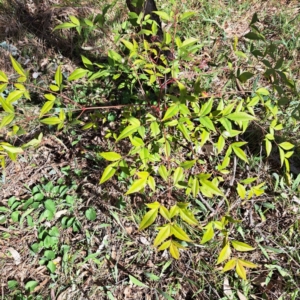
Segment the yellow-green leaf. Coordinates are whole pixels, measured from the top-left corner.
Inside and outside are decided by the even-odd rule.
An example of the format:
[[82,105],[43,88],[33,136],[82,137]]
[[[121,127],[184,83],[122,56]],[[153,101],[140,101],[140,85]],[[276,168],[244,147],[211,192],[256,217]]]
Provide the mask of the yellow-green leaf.
[[11,123],[13,120],[15,116],[15,114],[11,113],[13,114],[9,114],[3,117],[2,122],[1,120],[0,128],[2,128]]
[[236,155],[241,159],[247,163],[248,163],[248,161],[247,157],[245,153],[242,149],[238,147],[233,147],[232,145],[232,148]]
[[170,212],[170,218],[172,218],[178,214],[180,209],[177,205],[175,205],[171,207]]
[[239,183],[237,185],[237,191],[241,199],[245,199],[246,195],[246,190],[244,186]]
[[27,78],[26,77],[26,73],[25,72],[19,63],[11,56],[10,57],[12,64],[13,67],[16,72],[23,77]]
[[102,175],[100,180],[100,184],[101,184],[108,180],[113,176],[114,176],[115,172],[116,172],[116,168],[117,164],[115,163],[108,165],[105,169]]
[[190,242],[191,240],[188,236],[184,231],[184,230],[177,225],[175,224],[174,223],[171,227],[171,231],[174,236],[179,239],[185,241]]
[[174,185],[175,185],[184,178],[183,169],[184,168],[178,167],[177,167],[173,175],[173,181]]
[[213,222],[211,222],[207,224],[205,233],[204,234],[201,241],[201,244],[204,244],[209,241],[214,237],[214,233]]
[[152,209],[146,213],[141,222],[139,228],[139,230],[142,230],[148,227],[154,222],[156,218],[158,213],[158,209]]
[[158,172],[162,178],[166,181],[168,180],[168,172],[165,166],[164,165],[160,165],[159,169],[158,167]]
[[1,143],[2,144],[0,144],[2,148],[3,146],[3,149],[10,153],[15,154],[23,153],[24,152],[22,148],[18,147],[15,147],[11,145],[7,144],[5,144]]
[[198,223],[198,222],[192,212],[191,212],[185,208],[186,209],[179,209],[179,214],[182,220],[183,220],[189,224],[192,225],[197,225]]
[[225,272],[231,270],[236,266],[237,261],[236,259],[232,259],[228,261],[225,265],[222,271],[223,272]]
[[9,84],[6,83],[4,84],[0,84],[0,93],[1,93],[7,89],[7,85]]
[[169,249],[170,253],[171,254],[173,258],[178,259],[179,259],[180,256],[178,248],[176,245],[177,244],[175,244],[171,241]]
[[14,90],[16,91],[13,91],[7,96],[6,101],[7,103],[11,104],[19,99],[23,96],[24,92],[25,91],[18,90]]
[[139,126],[135,125],[130,125],[128,126],[124,129],[116,140],[116,142],[120,141],[120,140],[125,138],[134,133],[138,131]]
[[41,109],[39,117],[40,118],[52,109],[55,102],[56,101],[47,101],[47,103],[46,101]]
[[174,105],[170,107],[169,107],[166,112],[163,119],[161,120],[164,121],[168,119],[171,118],[179,112],[179,107],[178,105]]
[[238,241],[234,240],[230,242],[232,243],[232,245],[237,251],[241,251],[242,252],[255,250],[256,249],[251,246],[245,243]]
[[80,68],[78,68],[72,72],[68,78],[68,81],[76,80],[81,78],[85,76],[88,72],[88,70]]
[[225,117],[229,119],[231,119],[229,120],[240,122],[240,121],[242,122],[244,121],[255,120],[256,118],[244,112],[236,112],[231,114],[230,114]]
[[171,240],[169,240],[165,242],[158,248],[158,251],[161,251],[166,249],[170,247],[171,243]]
[[59,87],[56,85],[53,84],[49,85],[50,90],[54,91],[55,92],[59,91]]
[[61,66],[58,66],[58,67],[55,74],[55,81],[57,86],[60,87],[62,83],[62,77]]
[[69,16],[70,19],[72,23],[76,24],[78,27],[80,24],[80,22],[78,18],[74,16],[70,15],[72,16]]
[[159,209],[161,205],[158,201],[157,201],[150,203],[146,204],[147,207],[153,209]]
[[265,145],[267,157],[270,155],[272,148],[272,144],[270,140],[266,138],[265,141]]
[[102,152],[101,151],[100,156],[109,161],[116,161],[121,159],[122,157],[121,155],[115,152]]
[[159,245],[171,235],[171,225],[169,224],[164,225],[166,226],[161,227],[159,232],[157,236],[154,241],[154,244],[153,244],[155,247]]
[[8,79],[6,75],[3,71],[0,71],[0,82],[3,82],[8,83]]
[[140,191],[146,186],[147,182],[147,177],[143,178],[142,178],[134,181],[130,188],[128,190],[125,195],[130,195],[128,194],[134,193]]
[[238,258],[239,263],[248,268],[256,268],[259,267],[255,264],[251,262],[245,260],[239,259]]
[[281,165],[282,166],[284,162],[285,156],[284,150],[282,148],[278,148],[279,150],[280,159]]
[[207,129],[215,132],[216,131],[213,123],[209,117],[207,116],[203,116],[205,117],[200,117],[199,119],[201,124]]
[[160,213],[166,220],[170,221],[171,217],[170,219],[170,214],[167,208],[162,205],[160,207]]
[[190,133],[185,124],[181,123],[179,123],[177,127],[182,133],[184,137],[187,141],[190,141]]
[[148,287],[148,286],[140,281],[134,277],[130,275],[129,276],[130,282],[135,285],[137,286],[144,287]]
[[285,150],[290,150],[295,147],[294,146],[294,145],[288,142],[282,142],[284,143],[280,143],[278,146]]
[[154,191],[156,190],[155,179],[151,176],[149,176],[148,179],[148,184],[150,188]]
[[40,120],[40,122],[45,124],[48,125],[56,125],[61,123],[61,120],[57,117],[51,117],[47,118]]
[[213,194],[217,195],[224,196],[224,195],[218,187],[213,183],[209,181],[204,179],[200,179],[200,182],[204,188],[211,192]]
[[160,129],[158,123],[155,121],[150,124],[151,136],[155,137],[156,136],[160,133]]
[[231,251],[229,242],[227,242],[223,249],[221,251],[218,258],[217,263],[218,264],[222,263],[224,261],[230,257]]
[[236,267],[236,271],[239,276],[243,279],[246,280],[246,271],[245,269],[239,260],[237,260]]

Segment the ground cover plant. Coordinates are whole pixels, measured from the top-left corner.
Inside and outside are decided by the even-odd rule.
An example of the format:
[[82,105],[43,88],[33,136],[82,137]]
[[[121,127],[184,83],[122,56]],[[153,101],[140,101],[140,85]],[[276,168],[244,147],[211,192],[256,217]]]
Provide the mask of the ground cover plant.
[[[2,171],[0,208],[2,299],[179,299],[297,299],[299,295],[299,191],[300,173],[298,133],[299,125],[299,5],[295,2],[288,2],[284,8],[274,1],[246,1],[237,6],[235,2],[194,1],[180,3],[174,0],[158,2],[152,17],[132,8],[127,12],[125,1],[87,2],[83,10],[73,0],[60,5],[53,2],[35,6],[14,1],[1,3],[3,23],[7,22],[8,12],[18,17],[21,42],[8,30],[9,36],[1,43],[4,66],[0,72],[1,131],[0,156]],[[28,37],[43,40],[42,47],[48,49],[48,57],[28,44]],[[138,9],[141,1],[128,1]],[[163,23],[163,38],[159,25]]]

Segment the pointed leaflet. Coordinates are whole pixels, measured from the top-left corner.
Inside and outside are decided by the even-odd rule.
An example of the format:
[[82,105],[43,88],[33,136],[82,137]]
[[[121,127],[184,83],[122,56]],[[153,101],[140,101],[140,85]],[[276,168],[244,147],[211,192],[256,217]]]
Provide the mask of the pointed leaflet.
[[170,254],[171,254],[173,258],[178,259],[179,259],[179,251],[177,245],[173,243],[173,242],[172,240],[169,248]]
[[155,179],[151,176],[148,177],[148,182],[147,183],[150,188],[154,191],[156,190],[156,188]]
[[171,240],[169,240],[165,242],[158,248],[158,251],[164,250],[168,248],[169,248],[169,247],[171,244]]
[[14,112],[14,107],[9,103],[7,103],[0,95],[0,101],[1,105],[5,111],[11,114],[15,113]]
[[265,145],[267,157],[270,155],[272,148],[272,144],[270,140],[266,138],[265,139]]
[[279,147],[285,150],[290,150],[295,147],[294,145],[288,142],[285,142],[278,144]]
[[52,109],[55,102],[56,101],[46,101],[42,108],[40,112],[39,118],[40,118]]
[[201,183],[203,187],[213,194],[217,195],[224,196],[224,195],[221,191],[215,184],[210,181],[204,179],[200,179],[200,183]]
[[255,120],[256,118],[244,112],[236,112],[238,113],[233,113],[226,116],[226,118],[227,118],[233,121],[242,121],[242,122],[244,121]]
[[165,226],[161,227],[159,232],[156,238],[155,239],[153,244],[155,247],[159,245],[160,244],[169,237],[170,237],[171,233],[171,224],[166,224]]
[[241,251],[242,252],[255,250],[256,249],[251,246],[245,243],[238,241],[234,240],[231,242],[233,247],[238,251]]
[[124,129],[116,140],[116,142],[120,141],[120,140],[125,138],[134,133],[138,131],[139,125],[130,125],[128,126]]
[[160,212],[161,216],[163,216],[166,220],[170,221],[171,217],[170,218],[170,214],[167,208],[162,205],[160,207]]
[[26,73],[25,72],[19,63],[11,56],[10,57],[12,64],[13,67],[16,72],[23,77],[27,78],[26,77]]
[[58,66],[58,67],[55,74],[55,81],[57,86],[60,87],[62,83],[62,77],[61,66]]
[[85,76],[88,72],[88,70],[80,68],[78,68],[74,70],[70,75],[67,80],[70,81],[76,80],[81,78]]
[[130,281],[131,283],[137,286],[144,287],[148,287],[148,286],[140,281],[134,277],[130,275],[129,274]]
[[237,185],[237,191],[241,199],[245,199],[246,195],[246,190],[244,186],[239,183]]
[[5,143],[1,143],[0,146],[4,148],[3,149],[10,153],[15,154],[23,153],[24,152],[22,148],[18,147],[15,147],[7,143],[3,144]]
[[229,242],[227,242],[223,249],[221,251],[218,258],[217,263],[218,264],[222,263],[222,262],[230,257],[231,251]]
[[101,156],[105,159],[109,161],[116,161],[121,159],[122,157],[121,155],[115,152],[101,152],[100,155]]
[[137,192],[141,190],[145,187],[147,183],[147,179],[149,178],[145,177],[134,181],[130,188],[129,189],[126,193],[125,195],[126,195]]
[[241,264],[246,267],[249,268],[256,268],[259,267],[255,264],[251,262],[245,260],[239,259],[238,260],[240,263]]
[[6,101],[7,103],[11,104],[19,99],[23,96],[24,92],[25,91],[18,90],[14,90],[16,91],[13,91],[7,96]]
[[184,178],[183,169],[184,168],[178,167],[177,168],[174,173],[173,176],[173,181],[174,185],[175,185]]
[[171,226],[171,230],[172,234],[174,234],[175,237],[181,240],[185,241],[190,242],[191,240],[188,236],[178,225],[175,224]]
[[1,128],[2,128],[9,124],[14,120],[15,114],[9,114],[5,116],[4,116],[1,122],[0,127]]
[[237,261],[238,260],[234,258],[234,259],[229,260],[225,265],[222,271],[223,272],[225,272],[231,270],[236,266]]
[[206,116],[202,117],[199,118],[200,122],[206,129],[216,132],[214,125],[210,118]]
[[146,213],[141,222],[139,228],[139,230],[142,230],[150,226],[155,220],[157,216],[158,212],[158,208],[154,208],[156,209],[152,209]]
[[3,82],[8,83],[8,79],[6,75],[3,71],[0,71],[0,82]]
[[206,226],[206,230],[202,238],[201,243],[202,244],[204,244],[209,241],[214,237],[214,233],[213,222],[211,222]]
[[241,159],[247,163],[248,163],[248,161],[247,157],[245,153],[242,149],[238,147],[234,147],[233,144],[231,146],[236,155]]
[[243,279],[246,280],[246,271],[242,264],[241,264],[239,260],[237,260],[236,267],[236,271],[239,276]]
[[40,120],[40,122],[45,124],[48,125],[56,125],[61,123],[61,120],[57,117],[51,117],[47,118]]
[[114,176],[115,172],[116,172],[116,168],[117,164],[115,163],[111,163],[113,164],[108,165],[105,169],[100,180],[100,184],[101,184],[108,180],[113,176]]
[[188,223],[188,224],[193,225],[197,225],[198,223],[198,222],[192,212],[191,212],[185,208],[186,209],[179,209],[179,212],[181,219]]
[[164,121],[168,119],[171,118],[179,112],[179,107],[178,105],[174,105],[170,107],[169,107],[165,114],[163,119],[161,120]]

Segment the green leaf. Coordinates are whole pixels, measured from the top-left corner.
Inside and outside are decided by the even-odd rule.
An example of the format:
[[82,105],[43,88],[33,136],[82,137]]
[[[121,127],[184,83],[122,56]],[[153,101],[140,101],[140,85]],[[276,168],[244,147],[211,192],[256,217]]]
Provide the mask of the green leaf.
[[245,199],[246,195],[246,190],[244,186],[239,183],[237,185],[237,191],[241,199]]
[[3,84],[0,84],[0,93],[4,92],[7,88],[8,83],[7,85],[7,83]]
[[73,23],[78,26],[80,25],[80,22],[78,18],[74,16],[70,15],[69,17],[72,23]]
[[190,133],[185,124],[181,123],[179,123],[177,127],[182,133],[187,141],[190,141]]
[[174,223],[171,227],[171,233],[177,238],[183,241],[191,242],[191,240],[188,236],[184,231],[184,230],[177,225],[175,224]]
[[67,80],[70,81],[82,78],[83,77],[88,73],[88,70],[80,68],[77,68],[77,69],[73,71],[70,75]]
[[189,169],[193,167],[195,165],[196,161],[197,160],[190,160],[192,161],[186,160],[180,164],[180,168],[181,167],[185,169]]
[[236,271],[239,276],[243,279],[246,280],[246,271],[242,264],[241,264],[239,260],[237,260],[236,267]]
[[153,208],[155,209],[152,209],[146,213],[141,222],[139,228],[139,230],[142,230],[150,226],[155,220],[157,216],[158,212],[158,208]]
[[178,248],[176,244],[172,241],[171,241],[169,249],[170,253],[171,254],[173,258],[178,259],[179,259],[180,256]]
[[225,260],[229,258],[231,253],[230,245],[229,242],[227,242],[223,249],[222,249],[220,253],[217,261],[217,265],[221,263]]
[[158,171],[161,177],[167,182],[168,180],[168,175],[169,175],[167,170],[165,166],[164,165],[160,165],[160,168],[159,166]]
[[157,201],[154,202],[146,204],[147,207],[151,209],[159,209],[161,206],[159,202]]
[[294,145],[288,142],[285,142],[278,144],[278,146],[285,150],[290,150],[295,147]]
[[101,184],[108,180],[113,176],[114,176],[115,172],[116,172],[116,168],[117,164],[115,163],[111,163],[113,164],[108,165],[105,169],[100,180],[100,184]]
[[138,131],[139,126],[135,125],[130,125],[128,126],[124,129],[116,140],[116,142],[120,141],[120,140],[125,138],[134,133]]
[[177,105],[171,105],[173,106],[169,107],[165,114],[163,119],[161,120],[164,121],[168,119],[171,118],[179,112],[179,106]]
[[40,112],[39,118],[40,118],[52,109],[55,102],[56,101],[47,101],[43,106]]
[[24,152],[22,148],[18,147],[14,147],[14,146],[1,143],[0,146],[4,148],[3,149],[10,153],[17,154],[22,153]]
[[23,96],[24,92],[25,91],[16,90],[14,91],[12,91],[8,96],[6,99],[6,102],[10,104],[11,104],[19,99]]
[[15,118],[15,114],[11,113],[12,114],[9,114],[3,117],[2,122],[1,120],[0,128],[6,127],[5,126],[10,124],[14,119]]
[[194,11],[188,11],[186,12],[185,12],[179,15],[179,17],[178,21],[180,22],[184,20],[188,19],[192,17],[196,14]]
[[197,194],[198,196],[199,190],[199,180],[197,178],[193,178],[192,187],[192,193],[194,198],[196,198]]
[[204,179],[200,179],[200,182],[204,188],[205,188],[213,194],[217,195],[224,196],[224,195],[218,187],[213,183],[209,181]]
[[159,232],[157,236],[154,241],[154,244],[153,244],[155,247],[159,245],[171,235],[171,225],[169,224],[167,224],[162,227],[161,227]]
[[8,83],[8,79],[6,75],[3,71],[0,70],[0,82],[3,82]]
[[132,51],[136,50],[134,49],[134,45],[130,42],[126,40],[122,39],[121,40],[121,41],[125,46],[127,48],[131,51]]
[[49,261],[47,265],[48,270],[52,273],[55,273],[56,269],[56,266],[53,261]]
[[61,120],[57,117],[48,117],[50,118],[46,118],[39,121],[42,123],[48,125],[56,125],[61,123]]
[[166,21],[170,21],[171,19],[171,18],[166,12],[160,11],[151,11],[156,14],[162,19]]
[[269,139],[266,138],[265,140],[265,144],[267,157],[270,155],[272,148],[272,144]]
[[202,238],[201,243],[202,244],[204,244],[212,239],[213,239],[214,235],[214,233],[213,222],[211,222],[206,226],[206,230]]
[[33,292],[35,288],[38,284],[38,282],[36,281],[28,281],[25,285],[25,290],[30,291],[28,292]]
[[58,66],[58,67],[55,74],[55,81],[57,86],[60,87],[62,83],[62,77],[61,66]]
[[123,158],[122,157],[120,154],[119,154],[115,152],[101,152],[100,155],[101,156],[105,159],[109,161],[117,161]]
[[137,192],[141,190],[146,186],[147,182],[147,177],[143,178],[142,178],[134,181],[130,188],[128,190],[125,195],[129,195],[129,194]]
[[223,150],[225,146],[225,140],[223,136],[221,134],[218,139],[217,147],[218,151],[218,154],[220,154]]
[[171,243],[171,240],[169,240],[165,242],[158,248],[158,251],[161,251],[166,249],[170,247]]
[[55,101],[56,97],[52,94],[44,94],[44,96],[47,100],[51,101]]
[[285,154],[283,149],[279,147],[278,150],[279,148],[279,153],[280,157],[281,167],[283,165],[285,157]]
[[212,108],[213,102],[213,98],[210,98],[209,101],[205,102],[202,106],[199,114],[201,118],[202,117],[203,117],[210,113]]
[[129,274],[130,281],[131,283],[137,286],[144,287],[148,287],[148,286],[140,281],[134,277],[130,275]]
[[173,184],[175,185],[184,178],[183,169],[184,168],[178,167],[177,167],[173,175]]
[[236,155],[241,159],[247,163],[248,163],[248,161],[247,157],[245,153],[242,149],[238,147],[234,147],[233,144],[231,146]]
[[148,182],[147,183],[150,188],[154,191],[156,190],[155,179],[151,176],[148,177]]
[[259,88],[255,93],[266,96],[269,95],[269,91],[267,89],[263,88]]
[[60,24],[56,26],[53,30],[63,29],[67,29],[77,27],[77,25],[73,23],[67,22]]
[[256,268],[259,267],[255,264],[251,262],[245,260],[239,259],[238,258],[239,263],[248,268]]
[[225,272],[231,270],[236,267],[237,261],[236,259],[232,259],[228,261],[225,265],[222,271],[223,272]]
[[109,58],[110,58],[115,61],[121,63],[122,63],[122,59],[121,55],[116,52],[112,50],[108,50],[108,54]]
[[198,42],[198,39],[194,38],[186,38],[188,39],[184,40],[182,44],[179,48],[180,49],[190,46],[191,46]]
[[50,211],[50,212],[54,214],[56,210],[56,206],[54,201],[49,199],[50,200],[46,200],[44,204],[46,209]]
[[237,112],[230,114],[225,117],[227,118],[234,121],[241,122],[253,120],[257,119],[256,118],[244,112]]
[[198,222],[192,212],[187,209],[179,209],[179,212],[181,219],[188,223],[188,224],[193,225],[198,225]]
[[238,78],[242,83],[244,83],[248,80],[254,76],[254,74],[249,72],[245,72],[241,74],[238,76]]
[[237,251],[241,251],[242,252],[255,250],[256,249],[251,246],[245,243],[238,241],[234,240],[230,242],[232,243],[232,245]]
[[10,60],[11,58],[12,65],[15,71],[20,75],[26,79],[26,74],[25,72],[19,63],[10,55]]
[[86,218],[90,221],[94,221],[96,218],[97,217],[96,212],[94,208],[88,208],[85,212],[85,214]]
[[55,92],[59,91],[59,87],[56,85],[53,84],[49,85],[50,90],[54,91]]
[[155,137],[156,136],[160,133],[160,131],[159,124],[155,121],[151,123],[150,126],[151,132],[151,136]]
[[210,118],[206,116],[198,118],[200,119],[200,122],[205,128],[210,130],[216,132],[214,125]]

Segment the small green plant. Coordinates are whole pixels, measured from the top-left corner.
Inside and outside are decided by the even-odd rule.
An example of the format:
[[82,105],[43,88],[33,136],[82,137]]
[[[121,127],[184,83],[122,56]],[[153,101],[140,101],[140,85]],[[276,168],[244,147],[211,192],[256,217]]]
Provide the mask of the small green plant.
[[[243,203],[254,199],[264,193],[265,183],[243,172],[251,155],[243,135],[252,123],[259,126],[263,132],[266,158],[275,150],[279,152],[280,165],[284,167],[287,184],[290,179],[290,168],[289,159],[293,153],[294,145],[287,141],[282,141],[275,133],[285,128],[279,117],[280,105],[286,95],[296,88],[285,72],[283,59],[276,56],[276,49],[265,38],[255,25],[258,16],[253,16],[251,24],[252,31],[246,35],[246,39],[264,41],[264,45],[251,43],[249,55],[239,50],[238,38],[233,39],[233,52],[237,60],[227,60],[231,78],[244,97],[220,97],[203,93],[200,77],[192,83],[180,78],[180,72],[203,46],[194,38],[183,39],[177,35],[176,29],[179,23],[193,17],[193,12],[169,14],[158,10],[158,15],[170,25],[171,29],[164,34],[163,41],[156,41],[157,25],[146,16],[143,20],[152,27],[139,33],[153,36],[152,44],[146,40],[139,42],[137,37],[115,36],[120,51],[108,50],[108,63],[100,64],[82,56],[83,68],[77,68],[67,79],[67,83],[87,77],[89,82],[110,78],[114,81],[118,90],[127,90],[135,97],[138,90],[143,94],[138,104],[121,105],[122,113],[118,128],[106,130],[105,136],[114,149],[108,152],[101,152],[100,156],[109,162],[102,174],[99,184],[104,184],[115,175],[124,183],[125,195],[141,193],[147,196],[146,206],[150,209],[139,222],[139,229],[144,230],[154,223],[158,232],[153,244],[160,250],[168,249],[172,257],[179,259],[181,250],[196,242],[190,238],[189,231],[191,227],[201,230],[198,217],[192,209],[196,200],[208,198],[215,206],[226,202],[228,212],[232,203],[237,199]],[[55,74],[53,83],[49,85],[49,93],[44,94],[46,101],[35,118],[46,126],[56,126],[56,130],[64,130],[68,121],[72,125],[82,125],[84,130],[99,129],[99,123],[108,120],[111,116],[99,107],[82,107],[63,95],[65,84],[60,65]],[[238,222],[227,214],[219,221],[203,220],[207,223],[200,243],[204,244],[214,238],[214,229],[219,230],[222,237],[217,264],[228,261],[223,268],[224,272],[235,268],[237,273],[242,279],[246,279],[246,268],[255,268],[255,264],[236,256],[231,259],[231,251],[244,252],[254,250],[252,246],[231,238],[228,226]],[[54,220],[59,202],[45,195],[55,190],[66,205],[74,205],[74,199],[66,193],[67,187],[54,187],[49,186],[34,189],[32,197],[24,202],[13,198],[9,200],[12,220],[21,224],[27,219],[28,225],[32,224],[31,213],[39,208],[39,222]],[[15,83],[9,80],[4,72],[0,72],[0,93],[10,85],[15,88],[6,98],[0,97],[2,107],[5,113],[0,125],[16,131],[14,103],[21,98],[29,99],[29,92],[26,88],[27,75],[18,62],[11,57],[12,65],[19,76]],[[50,272],[55,272],[54,256],[57,250],[59,234],[57,227],[50,229],[40,225],[37,244],[32,245],[32,252],[44,251],[42,263],[47,265]],[[250,83],[251,78],[261,75],[249,72],[247,62],[250,58],[261,62],[266,68],[262,75],[272,83],[271,88],[257,87]],[[38,146],[42,136],[20,147],[15,147],[5,142],[0,143],[1,161],[3,167],[7,155],[13,160],[29,146]],[[99,16],[98,21],[86,19],[82,21],[70,15],[71,22],[61,24],[56,29],[76,28],[80,35],[85,25],[92,30],[99,22],[102,27],[104,18]],[[75,217],[67,215],[61,219],[63,228],[71,227],[75,232],[81,229]],[[85,213],[88,220],[96,220],[95,209],[89,208]],[[87,111],[91,111],[89,122],[79,121],[80,116]],[[250,84],[251,92],[246,95],[242,87],[246,83]],[[165,54],[168,50],[176,55],[170,60]],[[235,175],[238,167],[240,172],[238,180]],[[75,119],[74,114],[79,111],[80,115]],[[137,16],[137,24],[143,19]],[[208,153],[204,154],[204,149],[210,149]],[[73,107],[69,107],[67,102],[71,102]],[[231,189],[231,196],[226,192]]]

